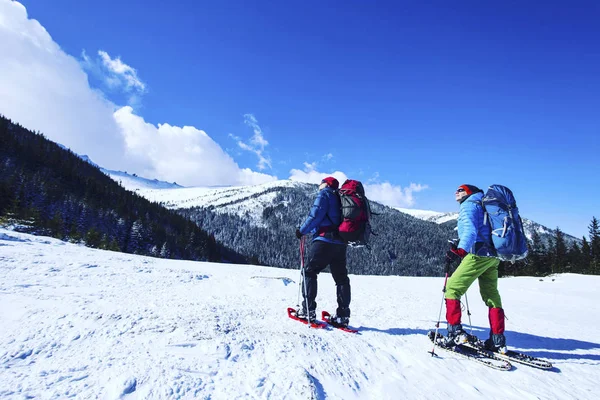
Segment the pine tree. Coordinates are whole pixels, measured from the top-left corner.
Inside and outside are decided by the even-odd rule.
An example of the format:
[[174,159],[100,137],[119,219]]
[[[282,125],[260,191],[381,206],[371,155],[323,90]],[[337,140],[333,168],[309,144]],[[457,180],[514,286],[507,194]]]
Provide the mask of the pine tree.
[[552,273],[559,273],[564,272],[564,268],[567,262],[567,250],[564,238],[564,234],[558,226],[554,232],[554,249],[552,268]]
[[591,256],[591,274],[600,274],[600,226],[598,221],[594,216],[589,226],[589,233]]
[[591,268],[591,249],[588,241],[584,235],[582,240],[581,255],[581,259],[580,264],[582,273],[587,274],[592,273]]
[[128,243],[126,251],[130,253],[137,254],[140,250],[141,244],[142,246],[143,236],[142,232],[143,228],[142,221],[138,219],[133,223],[130,231]]
[[167,242],[164,242],[164,243],[159,254],[161,258],[170,258],[170,251]]
[[56,211],[52,219],[47,224],[49,229],[52,236],[61,239],[64,235],[64,223],[61,212],[60,211]]
[[9,206],[12,202],[13,195],[8,186],[9,185],[2,184],[0,181],[0,217],[4,215],[5,211],[7,210]]
[[121,252],[121,250],[116,239],[114,237],[109,244],[108,248],[107,249],[112,251]]
[[577,273],[582,273],[581,262],[582,254],[577,242],[573,242],[572,245],[567,254],[567,267],[564,272]]
[[99,248],[101,243],[101,234],[94,228],[92,228],[87,232],[85,241],[87,246],[94,248]]
[[527,265],[523,271],[524,274],[529,275],[541,275],[545,269],[545,250],[546,250],[539,233],[535,228],[532,232],[532,237],[529,243],[529,255],[527,259],[528,261]]

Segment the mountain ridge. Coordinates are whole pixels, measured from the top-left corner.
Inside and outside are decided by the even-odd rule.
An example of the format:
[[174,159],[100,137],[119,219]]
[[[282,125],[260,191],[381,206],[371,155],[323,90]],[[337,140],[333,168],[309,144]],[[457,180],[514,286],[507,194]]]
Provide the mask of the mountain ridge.
[[[133,187],[142,196],[173,209],[195,207],[214,207],[219,209],[222,205],[218,197],[224,197],[227,191],[233,193],[237,191],[239,196],[243,193],[258,193],[262,188],[289,187],[311,184],[288,180],[278,180],[270,182],[251,186],[234,186],[222,188],[208,187],[180,187],[171,189],[187,189],[183,191],[166,191],[160,187],[155,188]],[[458,212],[442,212],[431,210],[412,209],[392,207],[396,210],[422,220],[439,224],[451,223],[455,224],[458,217]],[[531,241],[534,228],[547,243],[549,236],[553,235],[554,230],[527,218],[523,218],[526,237]],[[578,244],[581,240],[565,232],[565,238],[571,243],[575,240]],[[137,177],[141,180],[149,180],[147,179]]]

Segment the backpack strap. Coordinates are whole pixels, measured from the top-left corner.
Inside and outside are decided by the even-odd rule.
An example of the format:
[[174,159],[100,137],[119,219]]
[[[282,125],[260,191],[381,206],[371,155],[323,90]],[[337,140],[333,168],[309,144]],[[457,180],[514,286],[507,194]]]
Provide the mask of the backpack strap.
[[480,205],[484,214],[484,218],[483,225],[487,225],[488,219],[488,214],[483,203],[483,198],[481,201],[471,200],[466,200],[469,202],[474,203]]

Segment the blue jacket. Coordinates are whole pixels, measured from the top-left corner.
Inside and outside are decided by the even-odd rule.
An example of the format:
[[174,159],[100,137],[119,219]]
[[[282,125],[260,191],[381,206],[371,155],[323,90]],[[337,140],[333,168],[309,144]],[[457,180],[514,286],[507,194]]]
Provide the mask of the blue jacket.
[[484,225],[484,211],[481,203],[484,195],[481,191],[473,194],[467,198],[461,203],[458,221],[458,229],[459,241],[458,248],[462,248],[469,253],[480,256],[495,256],[496,254],[492,243],[490,223],[488,220]]
[[[338,244],[343,244],[344,242],[333,234],[342,221],[341,210],[341,205],[339,197],[335,191],[329,187],[325,187],[324,189],[320,190],[311,208],[309,215],[300,228],[300,232],[304,235],[309,233],[313,235],[313,241],[318,240]],[[323,236],[320,234],[327,233]]]

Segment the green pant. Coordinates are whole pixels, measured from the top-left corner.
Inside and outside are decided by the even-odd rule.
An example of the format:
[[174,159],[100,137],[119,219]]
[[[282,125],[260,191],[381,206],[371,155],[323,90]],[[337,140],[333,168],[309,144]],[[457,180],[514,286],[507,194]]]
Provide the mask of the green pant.
[[488,307],[497,308],[502,308],[501,299],[498,289],[498,272],[499,260],[492,257],[485,257],[468,254],[462,261],[456,270],[448,280],[446,288],[445,299],[451,299],[460,300],[461,296],[465,294],[470,285],[478,278],[479,279],[480,293],[484,302]]

